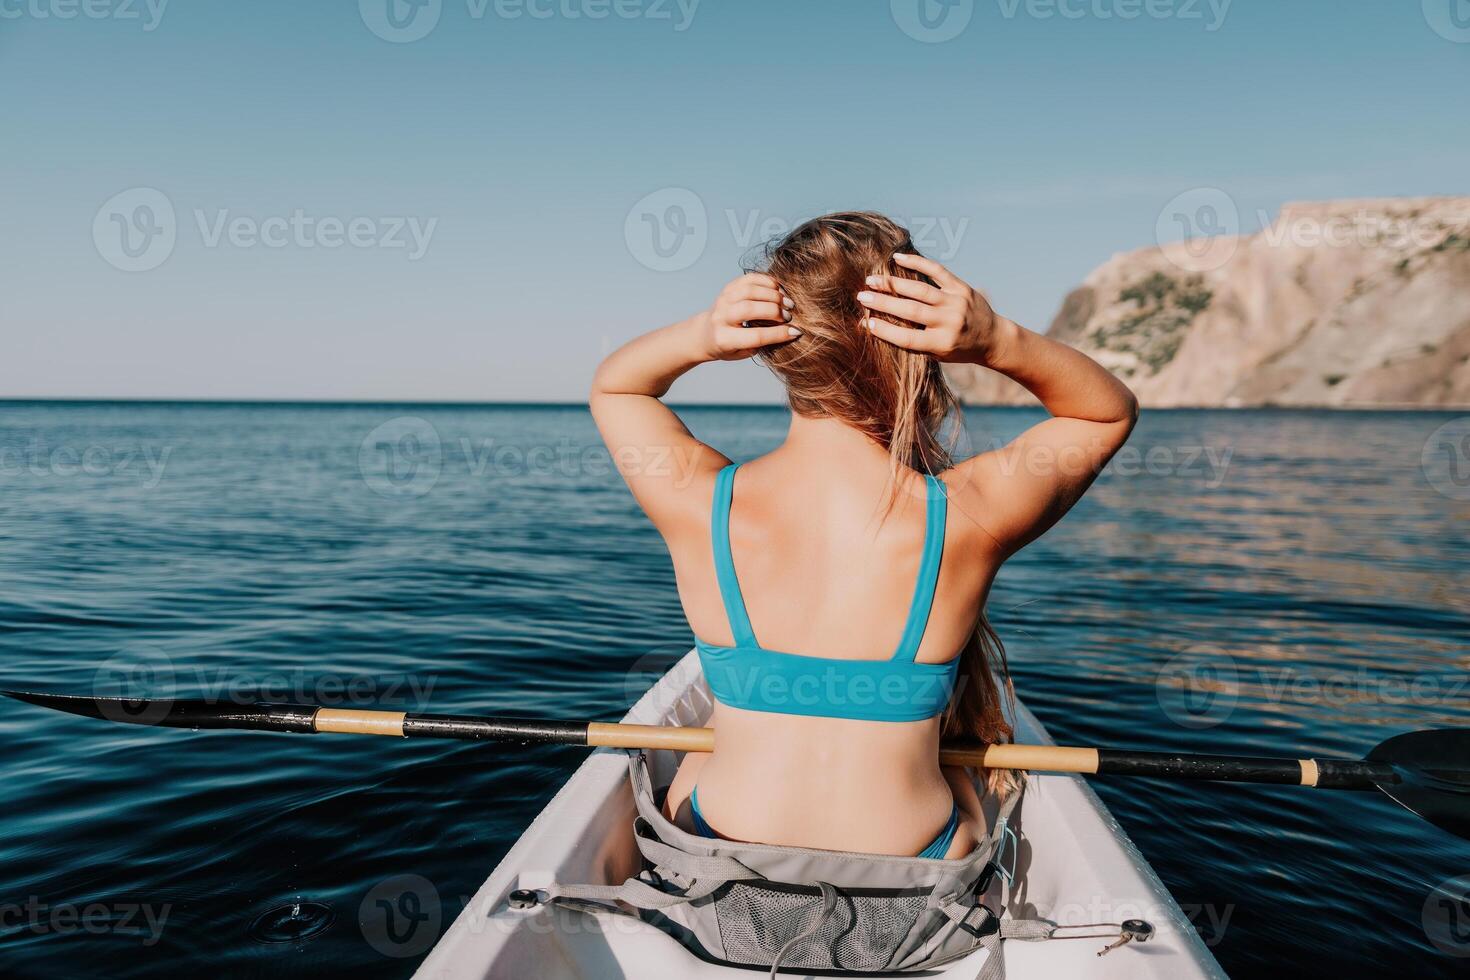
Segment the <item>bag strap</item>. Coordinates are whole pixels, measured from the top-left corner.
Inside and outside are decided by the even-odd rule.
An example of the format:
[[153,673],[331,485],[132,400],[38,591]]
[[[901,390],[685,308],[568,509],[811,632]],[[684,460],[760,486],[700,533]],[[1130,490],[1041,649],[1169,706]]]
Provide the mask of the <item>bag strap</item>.
[[[999,916],[985,905],[952,901],[939,908],[959,927],[976,936],[976,945],[986,951],[986,959],[976,980],[1004,980],[1005,974],[1003,941],[1010,939],[1026,941],[1043,941],[1053,939],[1058,926],[1048,920],[1037,918],[1018,918],[1006,915],[1003,907]],[[968,955],[973,949],[958,955]]]
[[[617,885],[601,885],[552,883],[543,888],[548,902],[577,907],[584,902],[622,903],[641,910],[660,910],[706,898],[724,882],[703,883],[695,887],[678,892],[665,892],[634,876]],[[610,908],[599,911],[618,911]]]
[[641,876],[634,876],[617,885],[598,885],[553,883],[543,888],[549,900],[621,902],[641,910],[660,910],[706,898],[729,882],[758,879],[762,876],[735,859],[727,856],[691,854],[670,846],[643,832],[649,827],[646,819],[639,815],[634,822],[634,835],[638,848],[648,862],[660,869],[660,875],[680,890],[665,891],[655,887]]
[[648,829],[649,825],[643,817],[639,816],[634,821],[635,839],[641,853],[651,864],[690,879],[719,878],[727,881],[750,880],[761,876],[736,859],[728,856],[695,854],[683,851],[640,831]]

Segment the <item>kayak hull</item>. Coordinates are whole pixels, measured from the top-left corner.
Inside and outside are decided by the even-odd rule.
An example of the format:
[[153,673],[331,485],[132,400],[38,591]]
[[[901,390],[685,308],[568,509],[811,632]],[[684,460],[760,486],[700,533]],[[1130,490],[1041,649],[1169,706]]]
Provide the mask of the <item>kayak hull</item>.
[[[421,980],[498,980],[534,976],[542,980],[601,980],[675,977],[702,980],[750,978],[751,970],[702,961],[665,933],[630,917],[590,915],[555,907],[511,910],[506,899],[512,890],[541,888],[553,881],[616,884],[639,870],[631,826],[634,809],[624,751],[600,749],[591,754],[526,830],[424,960],[415,976]],[[1131,943],[1101,958],[1097,954],[1110,937],[1004,943],[1009,978],[1049,977],[1184,980],[1225,976],[1172,897],[1099,799],[1079,776],[1032,774],[1014,825],[1020,836],[1017,876],[1008,907],[1011,914],[1075,925],[1145,918],[1157,931],[1145,944]],[[693,652],[673,667],[629,712],[626,723],[699,726],[707,720],[712,704]],[[1028,709],[1017,704],[1016,741],[1050,745],[1050,736]],[[981,951],[925,976],[970,980],[978,974],[985,954]],[[672,752],[649,753],[655,783],[668,783],[678,759]]]

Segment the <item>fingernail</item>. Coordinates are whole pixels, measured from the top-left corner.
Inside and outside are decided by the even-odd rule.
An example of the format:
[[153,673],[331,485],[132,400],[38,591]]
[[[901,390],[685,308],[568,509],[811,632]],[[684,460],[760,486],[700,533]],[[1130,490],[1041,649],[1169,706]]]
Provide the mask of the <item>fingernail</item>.
[[877,287],[882,285],[882,278],[876,275],[866,277],[865,281],[867,285]]
[[790,297],[783,294],[782,303],[788,309],[794,308],[794,301]]
[[861,303],[865,303],[873,298],[873,294],[867,291],[862,291],[857,294],[857,298]]
[[792,318],[792,310],[788,308],[783,310],[784,319],[788,321]]
[[797,337],[802,335],[802,331],[794,326],[788,327],[788,332],[791,337]]

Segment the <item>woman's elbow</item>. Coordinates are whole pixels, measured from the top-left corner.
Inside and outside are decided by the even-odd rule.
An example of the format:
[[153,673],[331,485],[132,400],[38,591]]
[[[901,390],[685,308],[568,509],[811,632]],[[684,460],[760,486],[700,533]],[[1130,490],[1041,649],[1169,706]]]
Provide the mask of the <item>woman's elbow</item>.
[[1125,386],[1125,392],[1124,415],[1122,420],[1126,422],[1130,432],[1138,420],[1140,409],[1138,398],[1133,391]]
[[588,394],[589,402],[596,400],[599,396],[608,394],[611,390],[609,384],[610,380],[608,366],[608,360],[604,359],[598,366],[592,377]]

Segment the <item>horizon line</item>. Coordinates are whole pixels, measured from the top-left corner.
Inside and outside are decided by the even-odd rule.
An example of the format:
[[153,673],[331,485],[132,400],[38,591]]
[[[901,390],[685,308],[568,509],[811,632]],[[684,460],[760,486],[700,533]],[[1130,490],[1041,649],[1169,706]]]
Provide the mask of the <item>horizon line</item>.
[[[0,405],[135,405],[228,407],[237,406],[288,407],[366,407],[395,406],[415,408],[459,408],[588,409],[587,401],[380,399],[341,398],[241,398],[106,396],[0,396]],[[1469,405],[1433,406],[1401,403],[1336,405],[1210,405],[1140,406],[1147,413],[1170,412],[1364,412],[1446,414],[1464,412]],[[790,410],[784,402],[713,402],[664,402],[673,409],[733,409]],[[963,402],[961,408],[1033,412],[1046,410],[1041,404],[1025,405]]]

